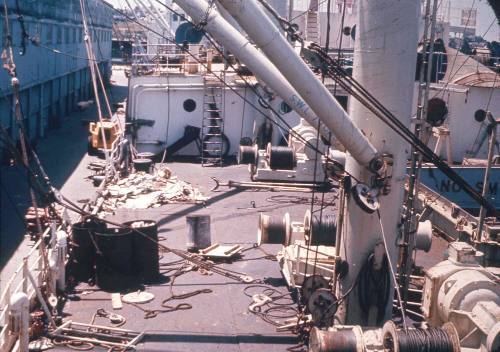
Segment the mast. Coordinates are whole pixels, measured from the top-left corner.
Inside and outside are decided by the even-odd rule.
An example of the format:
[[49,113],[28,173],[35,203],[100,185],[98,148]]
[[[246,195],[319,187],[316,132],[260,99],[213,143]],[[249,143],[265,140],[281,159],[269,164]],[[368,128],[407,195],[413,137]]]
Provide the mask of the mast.
[[[383,267],[383,258],[387,248],[389,263],[395,271],[398,257],[398,248],[397,241],[400,236],[406,162],[410,155],[410,146],[386,125],[382,123],[358,101],[351,99],[349,113],[355,125],[362,126],[365,134],[378,151],[389,156],[393,165],[389,168],[385,186],[378,195],[379,210],[371,214],[361,209],[353,196],[348,198],[345,221],[346,229],[340,256],[350,265],[347,275],[340,280],[339,295],[346,295],[351,287],[356,286],[338,312],[338,319],[347,324],[362,324],[368,321],[362,317],[368,313],[363,311],[360,305],[360,295],[367,292],[359,292],[359,274],[368,257],[373,253],[373,265],[376,270]],[[359,82],[408,127],[412,108],[420,2],[413,0],[359,0],[356,40],[355,44],[353,76]],[[372,188],[373,176],[348,153],[346,163],[346,171]],[[395,275],[391,274],[390,284],[384,306],[378,308],[378,314],[384,320],[391,317]],[[371,316],[368,324],[382,324]],[[372,315],[372,305],[368,314]]]

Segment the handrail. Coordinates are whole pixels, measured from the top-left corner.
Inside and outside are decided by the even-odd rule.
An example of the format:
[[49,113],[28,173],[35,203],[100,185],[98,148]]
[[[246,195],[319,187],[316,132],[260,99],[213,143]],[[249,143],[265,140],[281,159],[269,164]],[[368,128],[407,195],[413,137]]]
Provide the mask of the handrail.
[[[6,351],[10,350],[15,351],[19,351],[19,341],[18,336],[12,336],[9,334],[10,330],[9,309],[9,299],[13,293],[23,292],[27,295],[31,305],[33,299],[37,296],[42,300],[40,290],[35,285],[40,285],[40,276],[43,271],[42,267],[43,263],[41,252],[40,253],[41,241],[52,231],[50,226],[44,230],[42,235],[24,258],[22,263],[17,269],[8,281],[0,297],[0,326],[2,327],[0,331],[0,351]],[[112,154],[113,158],[107,166],[106,173],[111,177],[117,174],[115,164],[122,156],[122,148],[124,141],[123,133],[112,143]],[[98,207],[102,204],[97,196],[94,202]],[[42,306],[46,312],[48,308],[45,303],[41,301]],[[22,279],[12,288],[21,273]],[[61,224],[52,235],[63,229]],[[49,316],[49,321],[54,324],[53,319]]]

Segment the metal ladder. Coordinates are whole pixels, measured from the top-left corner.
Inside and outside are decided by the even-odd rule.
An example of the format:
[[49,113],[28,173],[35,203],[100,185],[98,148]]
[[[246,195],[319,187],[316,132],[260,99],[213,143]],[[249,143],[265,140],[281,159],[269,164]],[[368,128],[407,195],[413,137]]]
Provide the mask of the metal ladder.
[[[225,145],[223,131],[224,133],[224,85],[218,78],[211,76],[203,76],[204,87],[203,110],[203,116],[201,134],[201,160],[202,166],[222,166]],[[222,77],[225,81],[225,72],[223,72]]]
[[307,12],[306,19],[306,31],[305,35],[307,40],[319,44],[320,31],[319,28],[319,5],[317,0],[312,0],[310,3],[309,8]]

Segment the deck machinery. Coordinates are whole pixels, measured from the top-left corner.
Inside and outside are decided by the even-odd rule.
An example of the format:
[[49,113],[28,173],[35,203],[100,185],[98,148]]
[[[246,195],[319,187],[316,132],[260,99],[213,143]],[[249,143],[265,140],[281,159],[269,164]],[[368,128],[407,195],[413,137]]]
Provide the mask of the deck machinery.
[[[257,0],[222,0],[218,1],[262,52],[255,51],[240,43],[242,39],[232,25],[202,0],[178,0],[178,4],[191,18],[250,68],[258,78],[265,82],[312,126],[318,127],[323,136],[333,133],[346,150],[344,171],[340,180],[341,190],[338,220],[330,220],[327,227],[307,213],[304,222],[293,222],[286,215],[284,220],[261,217],[259,227],[259,241],[265,243],[280,243],[284,245],[281,255],[283,271],[290,285],[301,286],[307,312],[311,314],[315,326],[309,335],[309,349],[313,351],[412,351],[418,346],[426,351],[498,351],[500,347],[500,328],[498,270],[482,266],[483,254],[468,243],[458,242],[450,243],[448,259],[425,271],[422,308],[424,321],[418,328],[410,327],[409,317],[405,316],[406,298],[403,302],[396,276],[412,274],[399,272],[401,247],[409,246],[411,254],[416,249],[429,250],[432,234],[429,222],[421,221],[407,242],[402,241],[406,162],[410,157],[411,147],[395,131],[377,119],[376,113],[356,99],[351,102],[348,114],[343,110],[290,44]],[[389,0],[378,1],[360,0],[354,59],[354,78],[408,128],[410,123],[420,4],[410,0],[399,1]],[[255,165],[251,176],[264,177],[262,172],[268,170],[265,177],[293,181],[294,177],[290,171],[302,163],[296,172],[311,182],[311,168],[323,164],[316,153],[296,152],[297,145],[290,141],[288,149],[246,147],[241,159]],[[319,261],[306,264],[298,252],[300,248],[320,252]],[[306,272],[301,272],[301,265],[315,265],[321,275],[316,279]],[[398,312],[398,320],[393,317],[393,301]],[[273,169],[280,169],[273,178]],[[302,50],[308,45],[302,41]]]

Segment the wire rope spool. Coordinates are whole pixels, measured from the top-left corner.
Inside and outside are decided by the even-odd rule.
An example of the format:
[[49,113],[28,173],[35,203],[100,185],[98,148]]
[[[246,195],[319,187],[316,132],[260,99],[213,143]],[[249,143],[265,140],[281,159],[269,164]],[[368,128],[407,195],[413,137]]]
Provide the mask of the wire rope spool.
[[274,170],[293,170],[297,163],[296,158],[295,151],[293,147],[279,146],[273,146],[269,142],[266,149],[269,162],[269,167]]
[[238,159],[238,164],[248,164],[255,165],[257,164],[258,156],[258,147],[256,143],[252,146],[239,145],[239,151],[237,161]]
[[291,224],[290,217],[287,212],[282,219],[278,219],[261,213],[259,217],[259,222],[257,240],[257,244],[260,245],[264,243],[269,244],[279,244],[288,245],[291,235]]
[[417,328],[404,330],[398,329],[393,321],[389,321],[384,324],[382,331],[384,351],[389,352],[412,352],[416,351],[423,352],[460,352],[460,341],[456,330],[452,323],[445,323],[442,327],[434,327],[426,329]]
[[330,288],[329,282],[321,275],[310,275],[305,278],[301,287],[301,291],[303,302],[307,302],[313,293],[314,292],[319,289],[323,289]]
[[356,325],[349,328],[344,328],[336,330],[323,330],[317,327],[312,327],[309,337],[309,352],[363,352],[365,351],[364,347],[363,332],[360,326]]
[[337,220],[334,214],[323,215],[321,218],[315,215],[311,215],[309,208],[306,212],[304,219],[304,226],[305,232],[309,240],[309,245],[320,246],[318,245],[331,246],[335,245],[336,238]]
[[330,288],[320,288],[313,292],[307,302],[307,308],[312,317],[312,321],[313,321],[315,325],[325,326],[329,326],[333,324],[334,316],[337,310],[338,306],[338,301],[336,297],[333,293]]
[[368,213],[374,213],[380,206],[376,192],[367,185],[362,183],[357,183],[352,189],[353,197],[355,201],[361,209]]

